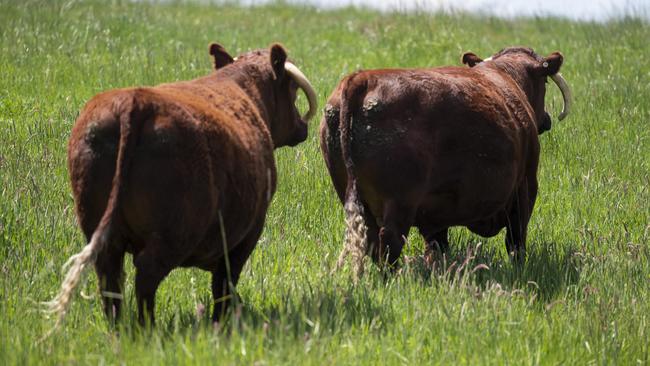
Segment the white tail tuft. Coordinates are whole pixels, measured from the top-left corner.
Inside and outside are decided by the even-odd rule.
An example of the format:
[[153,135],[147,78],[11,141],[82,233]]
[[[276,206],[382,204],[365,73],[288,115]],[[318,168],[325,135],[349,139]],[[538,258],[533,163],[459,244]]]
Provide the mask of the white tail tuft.
[[69,308],[74,291],[80,282],[87,267],[95,262],[99,240],[98,232],[96,231],[93,235],[89,244],[84,247],[82,251],[70,257],[68,261],[63,266],[63,271],[67,271],[59,292],[53,300],[44,303],[45,307],[45,312],[49,313],[56,314],[57,318],[54,328],[47,333],[44,338],[47,338],[62,323]]
[[351,257],[351,262],[355,281],[359,279],[362,275],[364,270],[364,261],[367,250],[367,229],[363,217],[363,208],[357,203],[355,199],[351,199],[345,204],[346,218],[346,228],[344,246],[337,261],[336,270],[340,269],[344,264],[347,256]]

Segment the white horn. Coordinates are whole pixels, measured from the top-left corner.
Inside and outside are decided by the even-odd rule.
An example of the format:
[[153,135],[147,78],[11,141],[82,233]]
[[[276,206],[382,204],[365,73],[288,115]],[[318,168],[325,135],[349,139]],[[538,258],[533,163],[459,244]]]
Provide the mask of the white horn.
[[295,65],[289,62],[285,62],[285,70],[292,78],[304,92],[308,100],[309,108],[307,112],[303,117],[306,123],[315,115],[317,108],[317,99],[316,94],[307,78],[305,76]]
[[560,72],[550,76],[554,82],[559,88],[562,94],[563,98],[563,109],[561,113],[558,117],[559,121],[563,120],[569,113],[571,108],[572,98],[571,91],[565,79],[561,76]]

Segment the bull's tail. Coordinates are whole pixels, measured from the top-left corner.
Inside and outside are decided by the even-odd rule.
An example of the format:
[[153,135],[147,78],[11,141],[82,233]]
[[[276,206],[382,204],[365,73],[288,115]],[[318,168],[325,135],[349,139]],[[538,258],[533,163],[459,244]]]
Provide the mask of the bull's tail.
[[354,163],[351,156],[353,111],[358,109],[359,102],[362,98],[367,88],[366,83],[353,83],[354,77],[358,74],[353,74],[344,80],[341,93],[340,128],[341,148],[347,174],[347,183],[344,208],[346,217],[346,225],[344,246],[337,262],[336,268],[340,269],[344,264],[346,257],[351,257],[353,270],[356,280],[362,275],[364,268],[364,259],[368,249],[367,227],[364,221],[364,208],[359,195],[357,179],[354,169]]
[[338,258],[336,268],[339,269],[343,266],[347,257],[351,258],[353,272],[356,280],[360,278],[364,270],[364,259],[367,252],[367,228],[363,219],[364,213],[363,205],[360,202],[355,183],[346,195],[345,212],[346,217],[345,221],[346,225],[344,244],[343,248]]
[[59,292],[54,299],[45,303],[46,312],[56,314],[57,318],[54,328],[46,336],[52,333],[62,323],[69,308],[75,290],[88,267],[95,263],[98,254],[109,244],[113,223],[118,211],[117,208],[124,190],[124,184],[128,169],[133,156],[140,129],[144,111],[137,105],[136,92],[129,95],[116,112],[119,116],[120,128],[120,135],[116,167],[112,182],[112,186],[106,208],[100,221],[91,238],[90,242],[78,253],[70,257],[63,267],[67,271]]

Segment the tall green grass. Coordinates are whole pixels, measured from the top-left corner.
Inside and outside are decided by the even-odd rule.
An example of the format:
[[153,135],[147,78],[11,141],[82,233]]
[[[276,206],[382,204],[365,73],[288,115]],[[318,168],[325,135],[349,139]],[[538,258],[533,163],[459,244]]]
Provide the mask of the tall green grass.
[[[650,360],[650,128],[650,25],[631,18],[600,24],[541,18],[509,21],[465,15],[383,14],[365,10],[318,11],[312,8],[273,5],[257,8],[172,2],[157,4],[121,1],[2,1],[0,9],[0,364],[204,364],[208,363],[243,364],[648,364]],[[100,298],[76,299],[63,328],[41,344],[35,343],[54,323],[39,312],[38,302],[52,298],[61,282],[60,265],[86,243],[76,225],[66,169],[66,144],[73,122],[85,101],[104,89],[194,78],[211,72],[207,46],[216,40],[234,54],[280,41],[316,88],[321,105],[343,75],[359,68],[458,65],[461,52],[470,50],[485,57],[508,45],[527,45],[544,55],[559,49],[566,56],[562,71],[575,93],[575,111],[541,138],[540,195],[529,229],[528,261],[522,269],[512,268],[505,253],[502,234],[487,240],[460,228],[451,231],[452,259],[446,268],[431,272],[416,264],[406,266],[400,274],[385,276],[373,268],[355,287],[347,270],[329,275],[342,244],[343,216],[318,149],[317,122],[311,124],[308,141],[296,148],[276,151],[279,185],[262,238],[244,270],[238,289],[241,298],[226,325],[214,330],[201,306],[211,303],[208,274],[195,270],[175,270],[161,286],[157,298],[158,329],[144,336],[134,325],[133,268],[127,260],[125,319],[118,330],[111,330],[101,313]],[[550,86],[547,107],[557,115],[561,107],[560,93]],[[406,249],[408,255],[421,254],[423,243],[413,230]],[[453,260],[464,261],[477,246],[464,271],[457,272]],[[96,279],[91,273],[84,292],[95,293]],[[490,269],[472,271],[480,263]]]

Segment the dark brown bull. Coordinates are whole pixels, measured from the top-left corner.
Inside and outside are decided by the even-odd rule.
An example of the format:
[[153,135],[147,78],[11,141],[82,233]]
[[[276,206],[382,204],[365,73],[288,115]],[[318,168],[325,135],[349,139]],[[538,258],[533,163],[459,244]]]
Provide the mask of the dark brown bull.
[[[286,145],[294,146],[307,138],[307,121],[313,116],[316,106],[315,93],[304,75],[289,61],[283,47],[274,44],[270,49],[250,52],[233,59],[220,45],[212,44],[210,50],[217,70],[211,75],[193,80],[148,87],[113,90],[98,95],[88,102],[76,122],[69,142],[68,164],[78,220],[89,244],[69,261],[70,267],[59,294],[49,305],[61,320],[67,309],[74,289],[84,269],[94,262],[104,302],[104,309],[109,319],[119,317],[123,282],[123,261],[125,253],[132,253],[136,269],[135,286],[140,321],[153,320],[155,293],[161,281],[176,267],[197,267],[212,272],[212,290],[215,301],[212,318],[216,321],[223,313],[230,297],[230,286],[236,286],[242,268],[261,235],[268,206],[276,188],[276,171],[273,150]],[[294,105],[298,87],[304,90],[309,102],[309,110],[303,120]]]
[[538,191],[537,174],[540,147],[537,135],[550,128],[551,121],[544,107],[547,77],[551,77],[562,90],[565,105],[560,120],[567,115],[570,101],[569,88],[558,73],[564,59],[558,51],[543,59],[528,48],[507,48],[484,61],[471,53],[466,53],[461,60],[471,68],[447,67],[424,69],[394,69],[359,71],[344,78],[329,99],[321,125],[321,147],[337,194],[345,205],[347,226],[346,244],[341,261],[351,247],[370,254],[374,260],[394,264],[398,259],[410,227],[416,225],[429,247],[448,251],[447,231],[450,226],[465,226],[477,234],[488,237],[496,235],[502,228],[507,227],[506,250],[519,260],[524,259],[527,227]]

